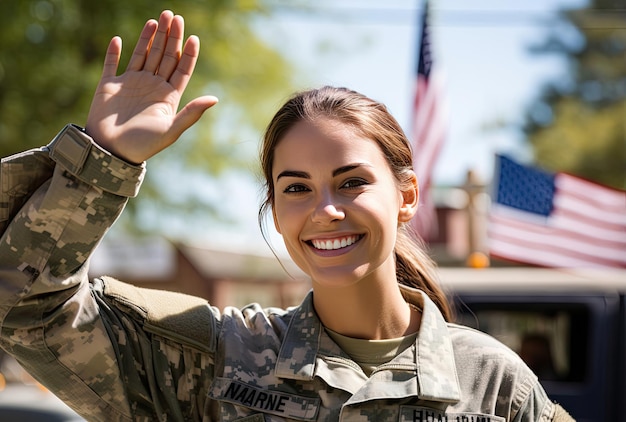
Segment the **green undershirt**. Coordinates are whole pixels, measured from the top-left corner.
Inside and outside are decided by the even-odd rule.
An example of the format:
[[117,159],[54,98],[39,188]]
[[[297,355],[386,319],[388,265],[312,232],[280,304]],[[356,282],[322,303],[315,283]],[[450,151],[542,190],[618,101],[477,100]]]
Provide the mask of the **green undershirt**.
[[326,328],[328,334],[363,370],[368,377],[379,366],[390,361],[413,344],[416,340],[417,332],[403,337],[381,340],[372,340],[358,339],[345,336]]

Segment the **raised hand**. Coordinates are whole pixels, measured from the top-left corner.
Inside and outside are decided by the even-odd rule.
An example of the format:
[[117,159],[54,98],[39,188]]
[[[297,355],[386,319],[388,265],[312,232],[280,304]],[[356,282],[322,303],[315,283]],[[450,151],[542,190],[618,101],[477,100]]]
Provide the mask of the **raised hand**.
[[193,72],[199,52],[199,39],[195,36],[190,36],[183,46],[185,20],[180,16],[174,16],[171,11],[163,11],[158,21],[150,20],[146,22],[125,72],[117,77],[122,45],[122,38],[114,37],[108,46],[102,76],[93,99],[85,128],[87,132],[98,144],[120,158],[133,163],[140,163],[174,143],[184,131],[194,124],[208,108],[217,103],[217,98],[210,96],[197,97],[178,111],[180,99]]

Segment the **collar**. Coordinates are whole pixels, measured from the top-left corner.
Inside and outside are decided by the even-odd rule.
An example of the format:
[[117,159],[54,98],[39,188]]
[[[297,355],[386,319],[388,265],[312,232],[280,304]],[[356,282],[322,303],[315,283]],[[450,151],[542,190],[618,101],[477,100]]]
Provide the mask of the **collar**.
[[[415,343],[415,363],[417,388],[419,399],[447,402],[459,402],[460,392],[452,344],[448,331],[447,324],[438,308],[426,294],[420,290],[400,285],[401,292],[406,301],[423,309],[421,325]],[[315,311],[313,304],[313,293],[311,290],[299,307],[295,309],[280,349],[275,369],[276,377],[306,381],[312,380],[317,374],[317,360],[320,355],[330,356],[334,353],[343,358],[350,359],[328,336]]]
[[419,307],[421,305],[423,310],[421,323],[416,342],[416,359],[417,379],[420,399],[450,402],[458,402],[460,398],[460,391],[453,348],[446,321],[434,302],[423,291],[400,285],[401,292],[406,301]]

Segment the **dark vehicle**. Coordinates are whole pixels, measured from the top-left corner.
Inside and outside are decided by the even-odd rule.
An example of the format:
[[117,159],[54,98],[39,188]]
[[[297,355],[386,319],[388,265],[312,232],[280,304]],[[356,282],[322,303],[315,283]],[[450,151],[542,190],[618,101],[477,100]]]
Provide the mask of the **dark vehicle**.
[[441,271],[442,283],[455,304],[458,322],[488,333],[501,341],[517,352],[535,372],[551,398],[562,405],[579,422],[626,421],[626,270],[609,271],[591,270],[582,271],[517,268],[445,269]]

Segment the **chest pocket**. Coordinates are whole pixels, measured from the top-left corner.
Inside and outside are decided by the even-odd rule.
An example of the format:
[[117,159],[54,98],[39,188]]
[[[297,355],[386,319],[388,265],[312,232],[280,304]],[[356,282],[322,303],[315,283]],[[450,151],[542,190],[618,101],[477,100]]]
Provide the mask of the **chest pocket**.
[[[321,401],[318,397],[307,397],[247,384],[239,381],[221,377],[216,377],[213,382],[209,391],[208,396],[212,399],[222,402],[222,412],[228,414],[235,414],[227,420],[240,421],[265,421],[264,415],[268,415],[268,420],[272,419],[269,415],[277,416],[288,420],[311,421],[316,420]],[[248,416],[243,419],[237,419],[235,416]],[[259,417],[262,419],[247,419]]]
[[447,413],[430,408],[414,406],[401,406],[399,421],[402,422],[507,422],[504,418],[497,416],[485,414],[464,412],[452,413]]

